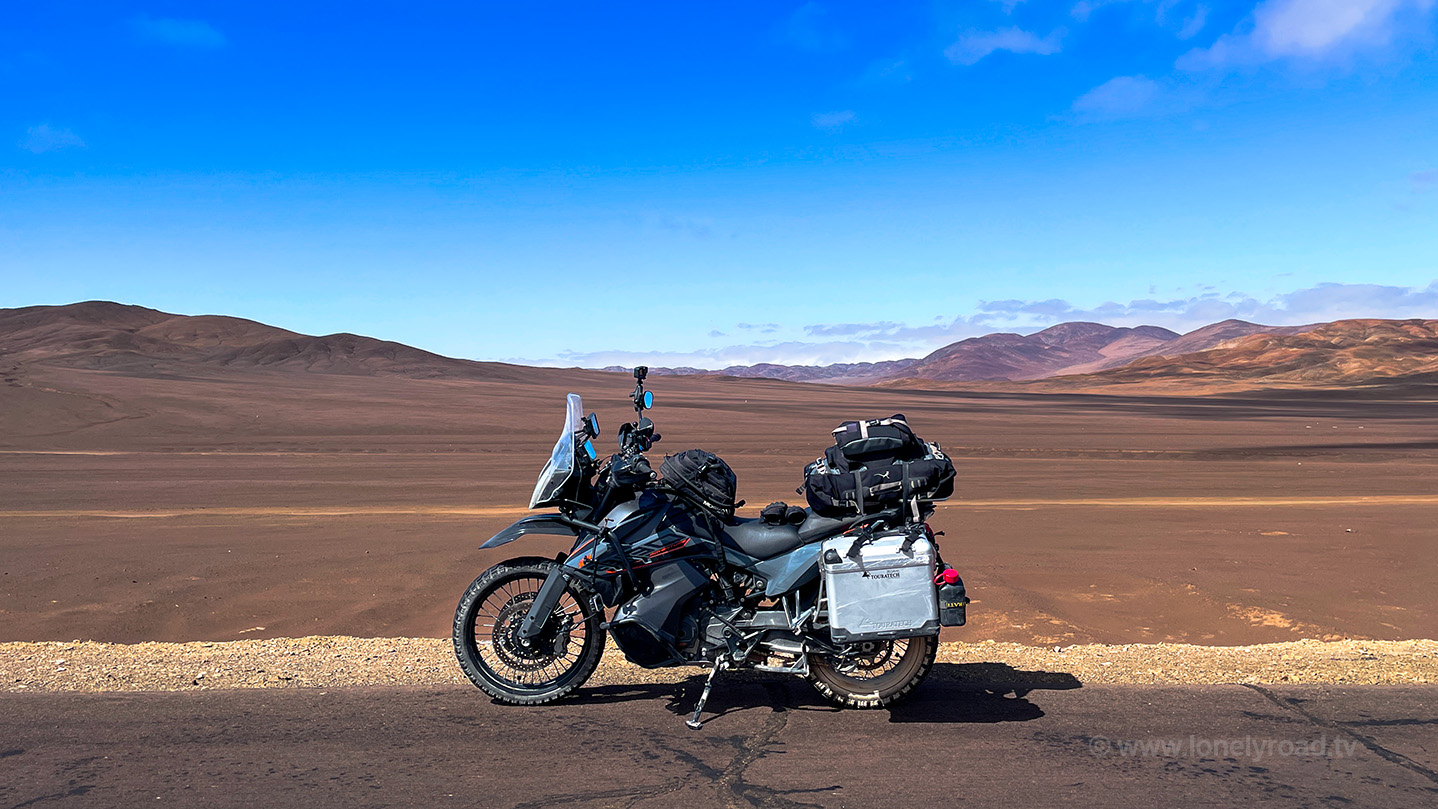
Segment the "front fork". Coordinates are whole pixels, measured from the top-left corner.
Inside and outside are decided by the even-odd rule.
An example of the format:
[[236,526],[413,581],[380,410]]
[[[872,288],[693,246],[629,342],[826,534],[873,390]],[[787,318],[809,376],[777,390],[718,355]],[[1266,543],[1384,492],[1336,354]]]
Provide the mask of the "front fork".
[[522,621],[519,631],[520,639],[530,643],[543,632],[560,600],[567,585],[570,573],[563,567],[559,566],[549,573]]

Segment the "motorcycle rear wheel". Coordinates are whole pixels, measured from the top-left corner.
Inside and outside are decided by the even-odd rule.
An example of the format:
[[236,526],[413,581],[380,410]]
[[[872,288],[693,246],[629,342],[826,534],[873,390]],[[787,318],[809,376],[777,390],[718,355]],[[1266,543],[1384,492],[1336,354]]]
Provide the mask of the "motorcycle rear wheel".
[[453,629],[453,642],[460,667],[474,684],[491,697],[509,704],[536,705],[560,699],[584,684],[598,665],[605,644],[602,610],[594,609],[591,596],[571,584],[567,585],[544,631],[530,643],[523,642],[517,630],[546,577],[558,565],[548,560],[517,560],[498,564],[479,576],[467,589],[457,607]]
[[938,641],[937,636],[921,636],[852,646],[860,647],[852,657],[838,661],[827,656],[811,655],[807,681],[825,698],[838,706],[859,709],[875,709],[891,705],[910,696],[931,671],[937,653]]

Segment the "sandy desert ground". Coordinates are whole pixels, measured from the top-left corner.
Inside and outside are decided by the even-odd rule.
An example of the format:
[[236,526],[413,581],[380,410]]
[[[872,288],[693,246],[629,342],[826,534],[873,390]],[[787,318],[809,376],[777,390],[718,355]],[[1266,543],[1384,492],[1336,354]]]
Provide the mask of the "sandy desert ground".
[[[823,451],[831,427],[846,418],[906,413],[921,434],[952,451],[961,475],[957,494],[934,519],[946,557],[963,571],[975,600],[969,626],[945,638],[1041,644],[1160,642],[1235,645],[1313,638],[1398,639],[1437,637],[1438,409],[1423,391],[1274,391],[1213,397],[857,389],[757,380],[691,377],[655,379],[661,452],[699,446],[716,451],[735,467],[751,515],[771,499],[794,499],[802,465]],[[470,579],[503,556],[563,550],[541,539],[482,553],[476,547],[522,513],[536,472],[560,426],[563,393],[574,389],[600,417],[608,438],[627,412],[629,380],[615,373],[514,370],[499,379],[422,379],[248,370],[189,376],[33,367],[0,394],[0,640],[187,641],[330,635],[444,637],[455,600]]]

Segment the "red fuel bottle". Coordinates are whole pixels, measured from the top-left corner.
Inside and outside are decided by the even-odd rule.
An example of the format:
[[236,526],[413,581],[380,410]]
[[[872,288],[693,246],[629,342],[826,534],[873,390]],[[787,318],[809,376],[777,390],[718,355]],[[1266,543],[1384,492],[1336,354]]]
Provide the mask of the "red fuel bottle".
[[963,582],[959,574],[955,569],[946,567],[936,578],[940,625],[945,626],[963,626],[966,622],[966,607],[969,602]]

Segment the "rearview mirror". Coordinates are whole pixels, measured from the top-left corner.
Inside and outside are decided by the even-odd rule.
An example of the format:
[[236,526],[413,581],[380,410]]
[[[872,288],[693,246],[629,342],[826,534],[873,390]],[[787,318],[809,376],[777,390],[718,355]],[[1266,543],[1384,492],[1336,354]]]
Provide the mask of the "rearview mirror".
[[646,390],[643,394],[642,401],[644,409],[652,409],[654,398],[652,392]]

